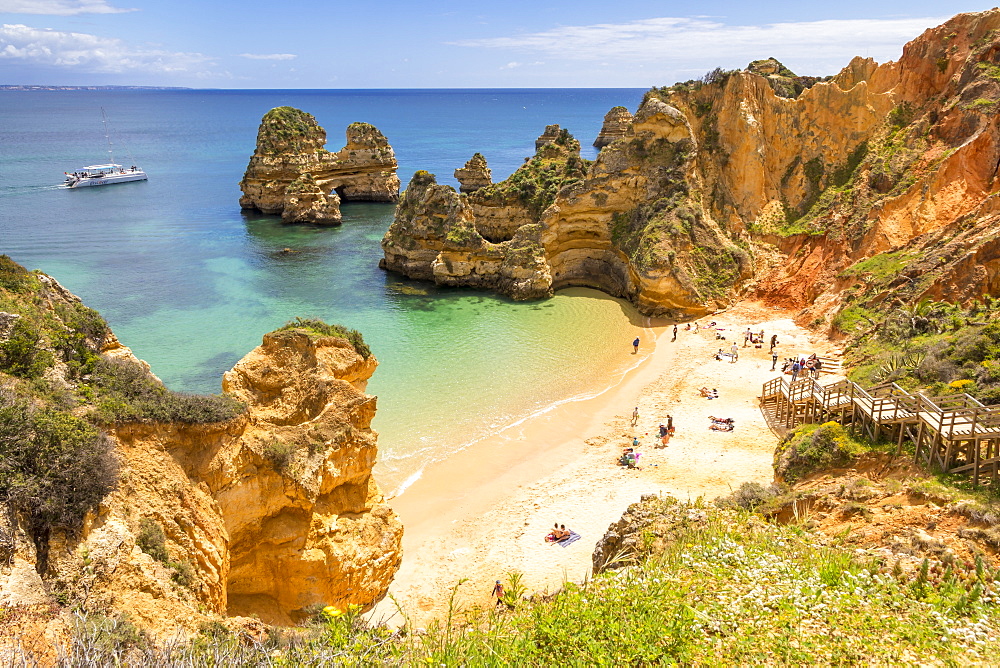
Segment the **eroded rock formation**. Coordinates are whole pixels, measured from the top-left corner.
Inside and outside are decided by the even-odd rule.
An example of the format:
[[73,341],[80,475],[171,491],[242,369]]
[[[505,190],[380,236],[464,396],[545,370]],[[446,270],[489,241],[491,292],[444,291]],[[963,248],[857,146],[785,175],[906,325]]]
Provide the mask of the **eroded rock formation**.
[[592,146],[594,146],[600,149],[625,136],[634,117],[625,106],[615,106],[605,115],[602,127]]
[[[14,511],[0,513],[0,606],[47,604],[58,596],[89,612],[126,613],[140,626],[166,639],[222,615],[254,615],[267,623],[292,624],[302,620],[311,605],[370,605],[383,596],[400,562],[402,527],[371,477],[378,439],[370,427],[377,401],[363,391],[378,362],[342,337],[318,335],[312,328],[293,328],[265,334],[262,343],[224,376],[224,389],[245,403],[246,410],[218,423],[120,421],[104,427],[118,462],[118,484],[83,520],[80,531],[53,530],[45,539],[43,556],[26,517]],[[40,286],[34,306],[65,322],[57,329],[73,335],[80,322],[89,322],[79,345],[148,370],[73,296],[46,275],[26,275]],[[46,371],[46,381],[71,393],[80,381],[63,362]],[[9,377],[0,369],[0,409],[9,409]],[[94,408],[83,403],[78,412]]]
[[[901,60],[880,65],[858,57],[833,78],[798,77],[774,59],[755,61],[746,71],[712,71],[704,78],[649,91],[622,138],[607,146],[576,183],[566,183],[541,211],[531,211],[509,198],[501,215],[500,199],[487,200],[485,192],[513,192],[513,178],[468,196],[472,227],[493,243],[512,238],[521,225],[540,225],[539,277],[554,288],[584,284],[630,299],[644,312],[698,315],[724,306],[747,291],[784,306],[804,308],[803,321],[827,320],[842,304],[841,291],[859,279],[839,273],[852,264],[879,253],[906,253],[914,258],[903,281],[908,300],[930,295],[969,299],[997,283],[995,192],[1000,146],[997,111],[1000,103],[1000,10],[961,15],[907,43]],[[536,142],[540,161],[564,131],[550,125]],[[421,245],[396,234],[388,248]],[[880,284],[865,297],[884,299],[891,286]],[[451,250],[446,238],[434,256]],[[945,259],[928,265],[930,255]]]
[[[681,310],[701,313],[727,302],[733,286],[751,274],[749,258],[729,240],[718,226],[689,200],[688,168],[694,147],[690,125],[678,110],[650,97],[636,115],[627,140],[606,147],[593,165],[579,157],[579,143],[564,129],[549,125],[539,140],[537,154],[506,180],[460,199],[455,191],[451,210],[462,208],[461,223],[468,235],[424,232],[449,217],[436,215],[436,202],[426,198],[426,190],[414,191],[413,198],[423,197],[419,219],[412,218],[413,206],[399,206],[395,221],[384,239],[385,267],[415,278],[432,278],[439,283],[477,285],[522,299],[547,295],[561,287],[590,286],[634,301],[646,312],[663,313]],[[446,277],[431,269],[461,250],[454,241],[472,234],[487,241],[491,264],[481,259],[475,272],[447,272]],[[535,278],[522,277],[517,285],[531,284],[530,291],[512,292],[510,283],[492,280],[498,273],[485,268],[511,259],[504,244],[507,240],[532,242],[516,252],[519,276],[534,267]],[[660,214],[658,224],[681,233],[670,237],[649,226],[649,213]],[[412,202],[408,191],[403,201]]]
[[281,215],[286,222],[306,222],[320,224],[340,224],[340,201],[364,201],[393,202],[399,198],[399,180],[396,175],[397,163],[392,148],[379,130],[368,123],[352,123],[346,130],[347,145],[335,154],[325,149],[326,133],[311,114],[289,107],[278,107],[265,114],[259,128],[256,147],[240,186],[243,195],[240,200],[241,208]]
[[470,193],[492,184],[492,174],[483,155],[477,152],[470,159],[463,168],[456,169],[453,176],[460,182],[460,192],[465,193]]

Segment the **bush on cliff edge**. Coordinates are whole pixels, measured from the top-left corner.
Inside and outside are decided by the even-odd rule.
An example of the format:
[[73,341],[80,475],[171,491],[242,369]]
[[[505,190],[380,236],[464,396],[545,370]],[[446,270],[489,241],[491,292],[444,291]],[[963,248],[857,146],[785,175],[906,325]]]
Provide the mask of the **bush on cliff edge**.
[[297,329],[306,330],[309,334],[319,336],[326,336],[344,339],[351,343],[355,350],[362,358],[367,360],[371,355],[371,351],[368,345],[364,342],[363,335],[357,330],[349,329],[339,324],[328,324],[319,319],[298,317],[288,322],[276,331],[283,331]]
[[53,529],[63,529],[73,532],[79,529],[87,512],[96,508],[100,502],[117,484],[118,464],[110,441],[103,433],[83,420],[63,411],[51,409],[36,409],[28,401],[18,398],[8,391],[0,390],[0,499],[11,512],[21,515],[26,522],[36,548],[38,559],[36,567],[41,574],[47,569],[48,538]]

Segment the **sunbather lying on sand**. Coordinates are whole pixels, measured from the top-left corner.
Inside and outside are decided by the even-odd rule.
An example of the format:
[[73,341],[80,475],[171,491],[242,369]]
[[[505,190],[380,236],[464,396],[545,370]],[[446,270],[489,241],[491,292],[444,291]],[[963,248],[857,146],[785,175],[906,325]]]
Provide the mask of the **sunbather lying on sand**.
[[544,538],[547,542],[560,542],[570,537],[571,531],[566,529],[565,525],[558,525]]

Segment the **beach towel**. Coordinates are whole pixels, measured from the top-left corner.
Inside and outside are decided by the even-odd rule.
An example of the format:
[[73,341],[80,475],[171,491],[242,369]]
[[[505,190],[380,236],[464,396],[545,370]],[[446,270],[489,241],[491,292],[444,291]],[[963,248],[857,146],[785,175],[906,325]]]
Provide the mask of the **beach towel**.
[[581,535],[571,530],[569,537],[563,541],[558,542],[557,544],[565,547],[570,544],[575,542],[581,538]]

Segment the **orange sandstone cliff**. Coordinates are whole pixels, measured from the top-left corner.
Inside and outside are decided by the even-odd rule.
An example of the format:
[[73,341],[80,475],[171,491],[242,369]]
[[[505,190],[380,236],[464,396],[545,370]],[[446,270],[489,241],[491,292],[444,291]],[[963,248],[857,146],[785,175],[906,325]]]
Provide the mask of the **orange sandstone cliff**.
[[[539,153],[504,182],[447,200],[458,216],[439,216],[431,199],[418,204],[424,219],[437,221],[439,233],[429,236],[411,215],[415,202],[401,206],[383,244],[386,268],[452,285],[476,285],[521,298],[536,298],[568,285],[591,286],[630,300],[643,312],[688,317],[716,310],[747,294],[803,310],[803,322],[828,322],[845,304],[841,293],[852,286],[870,300],[893,288],[897,299],[941,298],[967,300],[998,288],[997,222],[998,110],[1000,106],[1000,10],[959,15],[906,44],[901,59],[881,65],[856,57],[836,77],[798,77],[773,59],[756,61],[743,71],[715,70],[703,78],[649,91],[632,119],[577,176],[562,179],[554,190],[547,175],[565,168]],[[903,254],[900,284],[871,286],[851,266],[885,252]],[[519,294],[494,266],[509,259],[510,252],[500,247],[522,229],[532,240],[530,263],[519,263],[520,281],[534,288]],[[504,194],[507,211],[484,199],[490,191]],[[557,136],[548,128],[537,144],[544,150]],[[478,244],[475,257],[469,254],[468,239]],[[549,187],[551,198],[537,197]]]
[[[290,328],[265,335],[262,343],[224,376],[224,389],[247,406],[225,421],[204,423],[120,421],[105,428],[117,465],[117,485],[85,518],[79,531],[53,529],[41,547],[32,539],[27,516],[14,512],[0,514],[0,607],[45,606],[58,602],[92,613],[127,614],[141,627],[167,639],[220,616],[255,616],[266,623],[289,624],[301,621],[316,605],[371,605],[384,595],[401,559],[401,525],[371,476],[377,453],[377,435],[370,428],[377,400],[363,391],[378,361],[342,337],[321,335],[309,328]],[[80,307],[78,300],[45,275],[24,274],[43,285],[43,299],[33,302],[54,317]],[[107,329],[85,343],[106,356],[138,363]],[[56,366],[45,378],[68,389],[82,381]],[[29,318],[30,310],[2,314],[4,322]],[[0,391],[17,386],[17,377],[0,375]],[[0,396],[0,410],[13,394]]]
[[303,222],[325,225],[341,224],[340,201],[366,201],[395,202],[399,195],[399,180],[396,175],[397,163],[393,150],[384,136],[378,129],[368,123],[352,123],[346,130],[347,145],[335,154],[325,149],[326,133],[312,115],[291,107],[278,107],[265,114],[258,131],[256,146],[240,185],[241,190],[240,207],[272,214],[281,214],[284,222]]

